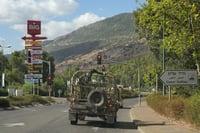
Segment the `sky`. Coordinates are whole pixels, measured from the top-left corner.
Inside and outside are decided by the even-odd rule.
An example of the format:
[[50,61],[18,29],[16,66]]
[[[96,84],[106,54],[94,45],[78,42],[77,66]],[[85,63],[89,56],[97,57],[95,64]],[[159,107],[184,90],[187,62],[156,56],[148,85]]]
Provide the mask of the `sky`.
[[[54,39],[59,36],[67,34],[81,27],[104,19],[118,14],[123,13],[131,12],[141,7],[145,0],[138,0],[138,2],[135,0],[1,0],[0,3],[0,50],[4,49],[3,50],[4,54],[8,54],[14,51],[18,51],[24,49],[24,40],[20,39],[24,36],[31,36],[27,34],[27,20],[37,20],[41,21],[41,28],[42,28],[40,36],[45,36],[50,40]],[[8,48],[9,45],[12,48]]]

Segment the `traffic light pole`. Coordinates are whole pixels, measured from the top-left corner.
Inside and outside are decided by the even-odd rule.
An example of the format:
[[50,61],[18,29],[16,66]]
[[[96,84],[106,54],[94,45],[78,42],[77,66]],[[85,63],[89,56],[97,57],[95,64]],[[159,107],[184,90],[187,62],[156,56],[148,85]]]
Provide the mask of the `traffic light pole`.
[[38,60],[48,64],[49,68],[49,73],[48,73],[50,76],[51,72],[51,62],[49,61],[44,60],[40,59],[36,59]]
[[[49,73],[48,73],[50,77],[51,75],[51,62],[49,61],[39,59],[41,60],[41,61],[48,64],[49,68]],[[50,84],[48,87],[49,95],[50,98],[51,94],[52,89]],[[52,79],[51,78],[51,80],[52,80]],[[48,82],[48,81],[47,80],[47,82]],[[55,94],[54,95],[55,97]]]
[[42,62],[44,62],[48,64],[49,68],[49,76],[51,73],[51,62],[49,61],[42,60]]

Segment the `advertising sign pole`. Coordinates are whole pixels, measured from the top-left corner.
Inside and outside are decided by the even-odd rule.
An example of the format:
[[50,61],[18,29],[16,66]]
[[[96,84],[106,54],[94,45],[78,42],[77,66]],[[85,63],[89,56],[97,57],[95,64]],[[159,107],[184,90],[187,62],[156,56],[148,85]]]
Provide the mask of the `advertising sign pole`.
[[37,35],[41,34],[41,21],[29,20],[27,20],[27,33],[32,36],[25,36],[21,38],[25,41],[25,43],[26,59],[25,63],[27,64],[28,70],[28,74],[25,74],[25,82],[31,82],[33,83],[33,96],[35,93],[35,86],[34,84],[38,84],[38,85],[43,81],[42,78],[43,78],[41,69],[43,68],[42,66],[43,62],[36,60],[38,59],[42,60],[43,56],[42,55],[42,41],[38,41],[38,40],[42,40],[47,39],[47,37],[37,36]]

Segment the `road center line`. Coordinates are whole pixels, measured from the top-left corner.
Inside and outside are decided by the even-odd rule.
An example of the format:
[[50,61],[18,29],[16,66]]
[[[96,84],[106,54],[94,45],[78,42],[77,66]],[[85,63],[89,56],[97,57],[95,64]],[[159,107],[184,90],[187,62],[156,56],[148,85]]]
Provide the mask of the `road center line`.
[[9,124],[4,124],[5,127],[10,127],[23,126],[26,124],[22,123],[7,123]]

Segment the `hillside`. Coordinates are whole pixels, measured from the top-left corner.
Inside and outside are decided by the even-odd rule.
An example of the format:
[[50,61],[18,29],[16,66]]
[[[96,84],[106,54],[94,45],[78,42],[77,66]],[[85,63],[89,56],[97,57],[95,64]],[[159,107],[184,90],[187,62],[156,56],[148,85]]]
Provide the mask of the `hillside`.
[[44,46],[44,49],[54,56],[57,68],[65,67],[69,65],[78,64],[82,66],[86,66],[89,64],[95,64],[96,59],[96,55],[99,51],[103,52],[104,57],[104,63],[108,63],[121,61],[132,58],[132,57],[137,56],[141,54],[145,54],[146,48],[144,45],[144,41],[138,39],[138,35],[134,32],[137,27],[134,24],[134,19],[132,13],[123,13],[103,20],[80,28],[78,30],[74,31],[69,34],[62,36],[58,37],[54,40],[46,42]]

